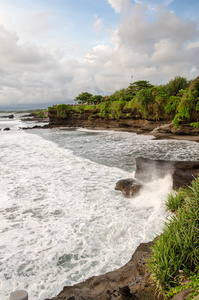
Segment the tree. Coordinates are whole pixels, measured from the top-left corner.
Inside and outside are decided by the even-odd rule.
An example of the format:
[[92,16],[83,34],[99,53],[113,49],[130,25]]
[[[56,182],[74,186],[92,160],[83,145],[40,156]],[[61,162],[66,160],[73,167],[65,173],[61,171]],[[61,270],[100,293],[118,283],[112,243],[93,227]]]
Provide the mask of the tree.
[[103,98],[103,96],[99,95],[93,95],[90,99],[90,103],[95,104],[100,104],[102,102]]
[[136,95],[137,92],[143,89],[151,88],[154,86],[150,84],[149,81],[144,80],[140,80],[133,83],[130,83],[129,87],[127,89],[126,93],[129,94],[134,95],[132,96]]
[[179,92],[181,90],[185,90],[188,86],[189,84],[186,78],[178,76],[177,75],[174,79],[169,82],[166,86],[166,92],[171,96],[176,96]]
[[154,98],[152,91],[152,89],[150,88],[143,88],[145,89],[141,89],[137,94],[137,96],[138,100],[143,107],[147,109],[148,109],[149,104],[153,102]]
[[83,92],[77,96],[74,100],[76,102],[77,100],[79,104],[90,104],[91,102],[91,100],[92,94],[91,94],[87,92]]

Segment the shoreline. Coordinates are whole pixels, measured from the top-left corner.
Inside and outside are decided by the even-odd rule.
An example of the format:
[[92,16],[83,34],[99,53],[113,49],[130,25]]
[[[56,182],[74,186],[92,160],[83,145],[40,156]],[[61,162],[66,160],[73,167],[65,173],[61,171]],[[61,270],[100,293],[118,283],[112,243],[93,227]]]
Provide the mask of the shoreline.
[[[173,122],[169,123],[165,121],[149,121],[140,119],[136,120],[130,120],[134,123],[130,123],[122,124],[124,123],[119,121],[113,122],[113,120],[106,121],[105,123],[101,122],[101,126],[96,124],[95,122],[86,122],[83,119],[80,123],[75,120],[72,122],[63,121],[61,125],[58,121],[58,123],[51,123],[51,119],[49,117],[49,123],[42,126],[38,126],[22,128],[20,129],[34,129],[39,128],[43,129],[48,128],[59,128],[63,130],[76,130],[80,128],[91,130],[97,130],[129,132],[135,133],[139,135],[149,135],[154,137],[153,140],[167,140],[165,139],[172,140],[170,139],[177,140],[182,140],[195,142],[199,143],[199,129],[191,128],[185,124],[182,124],[178,130],[174,130],[174,126]],[[32,118],[21,119],[26,122],[28,121],[42,122],[46,123],[46,118],[41,118],[36,117]]]
[[[154,284],[150,281],[149,274],[145,267],[145,259],[149,257],[150,253],[150,247],[153,243],[151,242],[144,244],[140,244],[134,252],[130,261],[120,268],[114,271],[99,275],[94,276],[82,282],[80,282],[72,286],[65,286],[61,292],[58,295],[51,298],[47,298],[44,300],[113,300],[122,300],[133,299],[142,300],[149,299],[147,300],[157,299],[155,293],[156,293]],[[142,130],[142,132],[138,129],[126,127],[119,127],[121,128],[96,126],[97,127],[89,126],[77,126],[79,127],[71,126],[53,126],[49,124],[39,127],[45,129],[76,130],[80,128],[95,131],[99,130],[106,131],[126,132],[135,133],[139,135],[146,135],[151,136],[153,140],[179,140],[195,142],[199,142],[199,135],[180,135],[169,133],[154,133]]]
[[180,135],[169,133],[154,133],[146,131],[147,132],[140,132],[136,130],[123,127],[124,128],[119,128],[111,127],[107,128],[101,127],[73,127],[55,126],[50,126],[47,128],[59,128],[62,130],[76,130],[80,128],[85,129],[92,130],[115,131],[128,132],[135,133],[139,135],[149,135],[155,137],[152,139],[157,140],[181,140],[190,141],[199,143],[199,135]]

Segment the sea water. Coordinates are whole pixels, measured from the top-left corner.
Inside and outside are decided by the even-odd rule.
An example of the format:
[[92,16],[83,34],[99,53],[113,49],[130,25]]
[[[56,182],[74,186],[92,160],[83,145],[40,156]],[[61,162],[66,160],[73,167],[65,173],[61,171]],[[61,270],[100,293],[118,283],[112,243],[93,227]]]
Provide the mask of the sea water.
[[[120,191],[114,191],[117,180],[133,177],[135,170],[135,158],[140,156],[155,159],[180,160],[198,160],[199,144],[187,141],[153,140],[153,136],[138,135],[126,132],[59,129],[34,129],[26,131],[18,128],[27,126],[16,113],[14,120],[0,119],[0,184],[0,299],[9,299],[10,292],[16,289],[27,289],[30,300],[43,300],[48,297],[54,296],[60,292],[64,285],[72,285],[93,276],[117,269],[129,261],[137,246],[142,242],[148,242],[161,232],[167,217],[164,203],[168,194],[172,188],[171,176],[146,184],[138,195],[131,199],[124,198]],[[10,127],[11,131],[2,131],[6,127]]]

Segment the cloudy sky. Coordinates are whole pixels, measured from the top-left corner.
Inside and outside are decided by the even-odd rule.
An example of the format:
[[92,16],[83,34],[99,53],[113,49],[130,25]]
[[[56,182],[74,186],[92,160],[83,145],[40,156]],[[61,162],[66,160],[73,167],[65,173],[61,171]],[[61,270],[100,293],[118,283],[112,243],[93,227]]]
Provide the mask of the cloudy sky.
[[19,107],[45,108],[49,105],[60,103],[71,103],[78,94],[86,91],[94,94],[108,95],[119,89],[128,87],[130,83],[139,80],[148,80],[153,84],[164,84],[176,76],[181,76],[191,79],[199,75],[199,0],[33,0],[0,0],[0,109]]

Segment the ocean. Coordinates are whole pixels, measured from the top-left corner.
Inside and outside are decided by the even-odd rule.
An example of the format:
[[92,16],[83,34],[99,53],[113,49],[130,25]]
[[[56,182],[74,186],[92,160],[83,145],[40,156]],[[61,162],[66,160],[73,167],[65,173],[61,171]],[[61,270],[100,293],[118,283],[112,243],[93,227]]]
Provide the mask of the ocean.
[[[36,123],[26,123],[20,120],[20,114],[15,114],[15,119],[3,119],[0,113],[0,168],[1,172],[0,181],[1,192],[0,205],[0,299],[9,299],[10,292],[16,289],[26,289],[30,300],[40,300],[57,295],[62,289],[64,285],[72,285],[93,276],[117,269],[129,261],[137,246],[142,242],[148,242],[161,232],[168,216],[165,210],[165,202],[168,193],[172,192],[172,184],[170,176],[157,180],[145,185],[139,194],[133,198],[124,198],[120,191],[115,191],[115,185],[118,180],[133,177],[135,170],[135,158],[140,156],[153,159],[180,160],[188,160],[195,161],[199,160],[199,144],[187,141],[163,140],[153,140],[153,136],[126,132],[89,130],[81,128],[77,130],[59,128],[45,129],[19,130],[20,127],[34,126]],[[10,127],[10,131],[3,131],[5,127]]]

